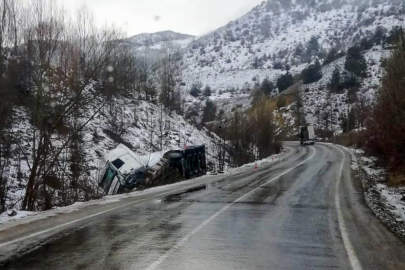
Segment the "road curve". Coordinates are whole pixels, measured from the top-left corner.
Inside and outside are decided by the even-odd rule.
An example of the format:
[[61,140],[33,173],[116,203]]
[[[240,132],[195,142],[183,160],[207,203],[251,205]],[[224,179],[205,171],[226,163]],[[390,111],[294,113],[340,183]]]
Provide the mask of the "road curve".
[[92,206],[73,213],[56,216],[0,232],[0,269],[315,269],[405,269],[405,245],[399,240],[374,217],[364,202],[360,181],[353,177],[350,167],[350,155],[339,146],[324,144],[302,147],[295,143],[286,143],[285,147],[289,150],[281,163],[263,166],[257,170],[248,167],[245,171],[230,175],[214,176],[105,205]]

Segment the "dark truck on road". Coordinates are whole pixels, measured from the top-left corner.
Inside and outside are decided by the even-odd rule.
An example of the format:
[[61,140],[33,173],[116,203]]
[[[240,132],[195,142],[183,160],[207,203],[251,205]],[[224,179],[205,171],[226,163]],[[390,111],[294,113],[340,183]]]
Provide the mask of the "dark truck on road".
[[312,125],[307,125],[309,126],[300,126],[299,131],[300,144],[302,145],[309,144],[315,144],[315,140],[316,138],[314,128]]

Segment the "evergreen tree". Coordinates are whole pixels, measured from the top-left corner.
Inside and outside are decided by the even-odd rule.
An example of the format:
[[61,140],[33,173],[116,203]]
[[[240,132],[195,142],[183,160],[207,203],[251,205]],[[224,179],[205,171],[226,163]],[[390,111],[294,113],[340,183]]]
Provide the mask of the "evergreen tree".
[[352,104],[358,101],[357,93],[357,89],[354,87],[353,87],[349,89],[347,95],[348,103],[351,104]]
[[280,93],[282,92],[294,84],[294,79],[292,75],[288,73],[284,74],[286,75],[283,75],[277,79],[277,88],[278,88]]
[[360,46],[362,50],[370,50],[373,46],[373,40],[370,38],[364,37],[360,42]]
[[204,90],[204,96],[208,97],[212,95],[212,92],[210,86],[207,85]]
[[401,28],[398,26],[396,26],[392,28],[388,34],[388,35],[385,40],[384,45],[393,45],[397,43],[399,39],[401,32]]
[[205,123],[210,122],[214,120],[215,120],[216,112],[217,109],[213,101],[209,99],[206,101],[206,105],[204,109],[203,114],[202,122]]
[[345,69],[350,72],[359,77],[364,77],[366,73],[367,69],[367,65],[366,60],[363,54],[362,55],[361,46],[357,45],[350,48],[349,48],[345,64]]
[[341,72],[339,67],[337,66],[335,66],[335,68],[332,74],[331,80],[329,85],[330,85],[331,90],[336,92],[341,86],[342,80]]
[[316,60],[315,64],[312,64],[307,68],[303,70],[301,75],[304,84],[309,84],[318,81],[323,77],[321,67],[319,60]]
[[305,48],[302,43],[299,43],[296,48],[295,51],[295,56],[300,57],[305,53]]
[[255,69],[261,68],[262,66],[262,64],[261,59],[260,59],[256,56],[254,59],[253,64],[252,62],[252,67]]
[[377,45],[379,45],[383,44],[386,39],[386,33],[388,32],[386,28],[382,26],[378,26],[375,31],[373,38],[373,43]]
[[318,37],[314,36],[312,36],[310,40],[307,44],[307,55],[310,57],[315,56],[319,53],[320,49],[320,46],[318,41]]
[[358,79],[355,74],[345,71],[344,71],[342,75],[341,87],[344,88],[350,88],[354,87],[359,86],[359,82]]
[[191,88],[190,95],[194,97],[197,97],[201,95],[201,83],[194,83]]
[[273,83],[267,78],[265,78],[262,83],[261,85],[261,89],[264,93],[268,95],[272,93],[275,88]]

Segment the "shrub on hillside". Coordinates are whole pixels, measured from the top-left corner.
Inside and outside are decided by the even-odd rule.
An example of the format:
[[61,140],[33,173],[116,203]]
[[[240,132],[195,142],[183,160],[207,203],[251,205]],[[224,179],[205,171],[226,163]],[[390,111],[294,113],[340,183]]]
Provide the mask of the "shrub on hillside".
[[210,86],[207,85],[204,90],[204,96],[208,97],[212,95],[212,91],[210,87]]
[[360,46],[362,50],[370,50],[373,46],[373,40],[370,38],[365,37],[361,39],[359,46]]
[[277,79],[277,87],[279,90],[279,92],[282,92],[294,84],[294,80],[293,76],[289,73],[285,73],[287,74],[283,75]]
[[264,93],[268,95],[272,93],[275,88],[274,84],[267,78],[265,78],[262,83],[261,85],[261,89]]
[[386,38],[384,43],[385,47],[387,45],[393,45],[397,44],[400,36],[401,30],[402,29],[398,26],[396,26],[391,29]]
[[280,62],[277,62],[273,63],[273,69],[278,69],[279,70],[283,69],[283,64]]
[[287,105],[287,101],[285,95],[280,95],[280,96],[277,100],[276,104],[278,108],[282,108],[286,106]]
[[366,73],[367,69],[367,65],[366,60],[363,54],[362,55],[362,50],[361,46],[357,45],[356,46],[350,47],[347,55],[345,65],[345,69],[350,72],[359,77],[364,77]]
[[320,52],[321,48],[320,43],[319,45],[318,37],[316,36],[312,36],[310,40],[308,41],[307,46],[307,55],[310,57],[315,56]]
[[190,93],[191,96],[196,97],[200,96],[201,94],[201,90],[202,86],[201,83],[194,83],[191,88]]
[[322,73],[321,66],[319,60],[316,60],[315,64],[312,64],[302,71],[301,76],[302,79],[304,84],[308,84],[313,83],[319,81],[322,77]]
[[341,88],[350,88],[359,86],[360,84],[358,77],[352,73],[345,71],[342,73],[342,77]]

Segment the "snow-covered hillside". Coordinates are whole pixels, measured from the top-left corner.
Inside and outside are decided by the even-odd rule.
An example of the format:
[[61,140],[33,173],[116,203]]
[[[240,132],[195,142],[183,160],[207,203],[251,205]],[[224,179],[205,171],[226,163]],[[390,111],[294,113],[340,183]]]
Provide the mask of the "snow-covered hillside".
[[[317,127],[323,127],[323,113],[331,111],[333,115],[332,126],[334,130],[340,130],[340,125],[342,118],[347,116],[348,109],[352,105],[348,105],[347,101],[348,95],[348,90],[345,90],[341,93],[331,94],[329,97],[327,88],[332,76],[333,70],[337,67],[343,71],[346,57],[343,57],[327,65],[322,69],[323,75],[322,79],[315,83],[301,86],[305,115],[308,122],[313,124]],[[389,56],[389,51],[376,48],[372,50],[368,51],[364,54],[368,64],[368,77],[363,79],[360,90],[357,94],[358,98],[369,104],[374,101],[375,94],[380,85],[380,80],[383,74],[383,69],[381,66],[381,61]]]
[[266,77],[273,79],[283,73],[287,65],[291,67],[293,74],[299,73],[307,63],[316,58],[324,59],[331,48],[344,51],[355,42],[359,42],[362,38],[374,34],[377,27],[381,26],[388,31],[394,26],[402,25],[405,16],[401,13],[404,5],[401,0],[350,0],[342,1],[338,0],[304,1],[297,0],[287,1],[270,0],[256,7],[244,16],[209,34],[201,37],[192,43],[183,60],[183,75],[188,86],[194,82],[200,82],[204,85],[209,85],[217,92],[232,88],[241,89],[252,88],[256,82],[254,78],[262,79]]
[[187,47],[195,38],[194,36],[185,34],[178,33],[171,31],[161,31],[163,32],[149,33],[145,33],[133,36],[126,39],[125,41],[131,44],[135,47],[139,49],[149,49],[160,50],[165,48],[165,46],[173,46],[174,48],[183,49]]

